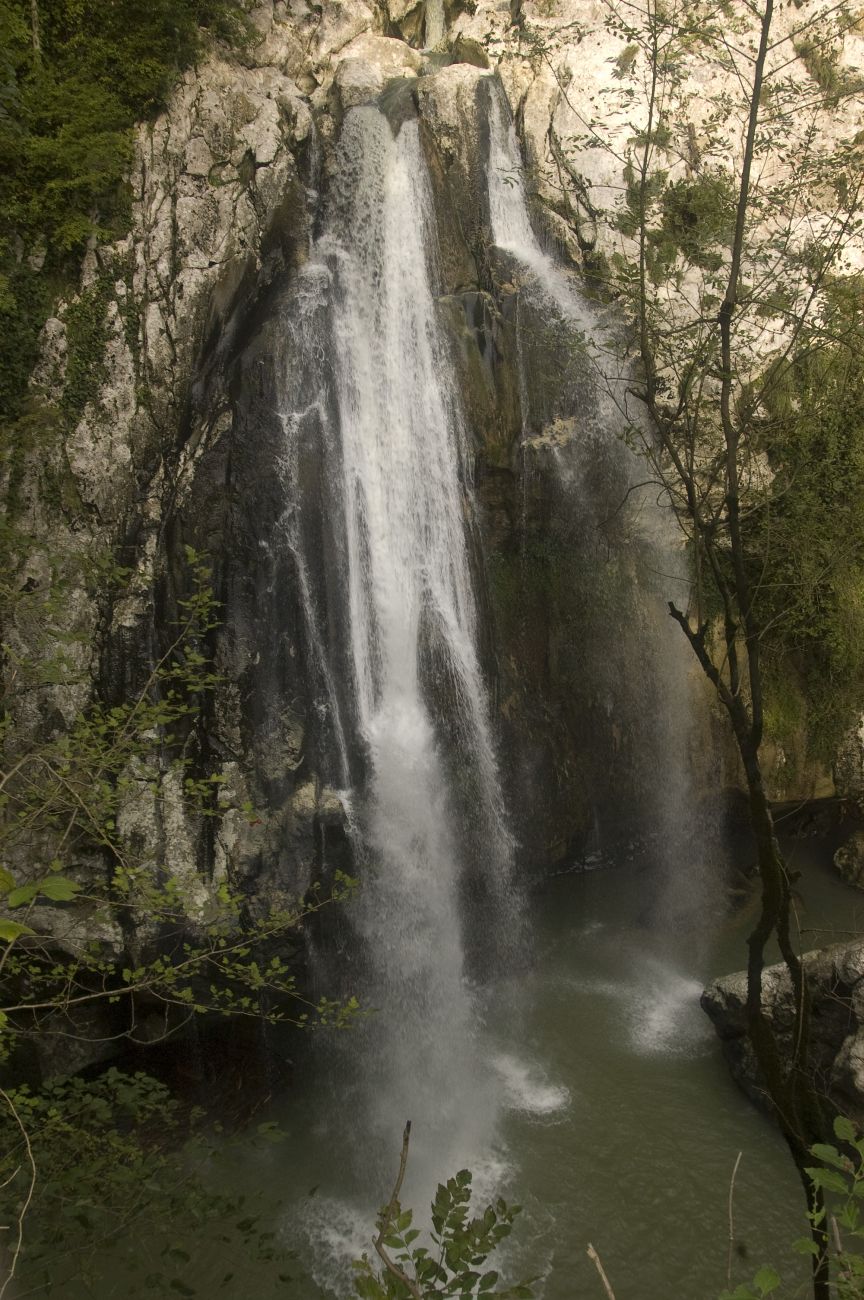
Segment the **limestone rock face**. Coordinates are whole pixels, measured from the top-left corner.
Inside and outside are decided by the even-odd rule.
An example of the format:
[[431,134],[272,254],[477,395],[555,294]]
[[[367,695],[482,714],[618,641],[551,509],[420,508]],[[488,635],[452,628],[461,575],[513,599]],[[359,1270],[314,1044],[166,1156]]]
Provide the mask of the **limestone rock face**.
[[[827,1095],[831,1102],[860,1125],[864,1120],[864,942],[858,941],[804,954],[803,959],[812,991],[811,1027],[813,1071],[818,1090]],[[757,1104],[765,1104],[765,1094],[753,1053],[745,1034],[746,974],[741,972],[718,979],[705,989],[701,1001],[718,1034],[734,1078]],[[782,1046],[791,1049],[794,1026],[794,1002],[791,984],[785,965],[767,966],[762,977],[763,1005]]]
[[841,745],[835,759],[833,776],[837,792],[841,797],[850,799],[864,809],[864,721],[857,726],[851,728]]
[[406,77],[416,77],[422,66],[422,56],[400,40],[364,33],[356,38],[342,51],[335,78],[340,108],[343,113],[352,107],[373,101],[380,95],[389,81]]

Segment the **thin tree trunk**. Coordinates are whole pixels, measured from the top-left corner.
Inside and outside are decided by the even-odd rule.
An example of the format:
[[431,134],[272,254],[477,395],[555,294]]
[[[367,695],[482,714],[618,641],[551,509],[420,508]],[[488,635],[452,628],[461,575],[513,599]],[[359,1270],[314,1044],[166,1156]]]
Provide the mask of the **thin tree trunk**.
[[42,52],[41,37],[40,18],[38,4],[38,0],[30,0],[31,20],[31,32],[33,49],[35,62],[40,66],[42,62]]

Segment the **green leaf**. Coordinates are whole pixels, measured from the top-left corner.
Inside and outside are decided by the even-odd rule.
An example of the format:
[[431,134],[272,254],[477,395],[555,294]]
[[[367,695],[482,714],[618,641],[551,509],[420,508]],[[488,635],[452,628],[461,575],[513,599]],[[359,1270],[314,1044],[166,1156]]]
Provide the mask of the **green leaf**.
[[74,898],[81,888],[79,884],[62,876],[53,876],[40,881],[38,888],[41,894],[53,901],[68,901]]
[[836,1170],[823,1168],[814,1168],[806,1170],[815,1185],[824,1189],[843,1195],[848,1194],[848,1183],[846,1178]]
[[754,1279],[755,1286],[759,1289],[762,1295],[767,1295],[776,1290],[780,1283],[781,1279],[775,1270],[769,1266],[763,1266],[757,1273]]
[[9,920],[0,920],[0,940],[7,942],[12,942],[22,935],[32,935],[36,932],[31,928],[25,925]]
[[11,873],[4,867],[0,867],[0,894],[6,894],[15,887],[15,880]]
[[817,1256],[819,1253],[819,1249],[816,1243],[810,1238],[799,1238],[794,1241],[792,1247],[798,1254]]
[[14,908],[28,903],[34,899],[38,891],[38,885],[24,885],[12,890],[9,894],[7,900],[7,905]]
[[845,1157],[842,1156],[834,1146],[825,1144],[818,1143],[813,1145],[810,1149],[813,1155],[824,1163],[845,1172],[848,1168],[848,1163]]
[[839,1115],[835,1118],[833,1127],[835,1135],[839,1140],[849,1142],[854,1142],[857,1136],[855,1127],[847,1117]]

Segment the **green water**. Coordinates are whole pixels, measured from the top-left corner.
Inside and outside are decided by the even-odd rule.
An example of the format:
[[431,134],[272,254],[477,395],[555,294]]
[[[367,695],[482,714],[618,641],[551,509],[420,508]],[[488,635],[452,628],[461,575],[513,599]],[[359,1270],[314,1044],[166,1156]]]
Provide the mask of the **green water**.
[[[531,965],[492,990],[485,1005],[486,1051],[501,1079],[506,1102],[493,1145],[473,1166],[485,1192],[501,1192],[525,1207],[502,1263],[509,1276],[542,1273],[544,1300],[590,1300],[604,1293],[585,1249],[590,1241],[599,1253],[619,1300],[714,1300],[727,1282],[730,1178],[738,1153],[742,1153],[734,1190],[733,1283],[751,1278],[760,1264],[770,1261],[783,1276],[782,1297],[799,1294],[808,1274],[790,1243],[806,1230],[801,1193],[784,1145],[770,1124],[749,1104],[727,1075],[713,1030],[697,1004],[704,981],[742,965],[749,916],[717,919],[712,938],[695,955],[692,937],[683,930],[658,938],[645,923],[648,888],[644,873],[629,867],[563,876],[547,885],[534,904],[535,945]],[[302,1300],[351,1295],[345,1261],[370,1243],[372,1217],[362,1204],[387,1200],[389,1186],[370,1172],[367,1186],[351,1158],[352,1080],[343,1080],[334,1093],[322,1086],[320,1059],[313,1053],[300,1064],[293,1094],[273,1107],[289,1138],[262,1163],[260,1157],[238,1158],[235,1174],[251,1188],[264,1182],[274,1200],[280,1240],[299,1251],[283,1294]],[[809,907],[801,910],[801,924],[821,930],[820,943],[857,927],[862,896],[846,888],[806,842],[794,849]],[[394,1117],[394,1170],[403,1117]]]
[[[741,968],[749,916],[715,917],[709,941],[697,944],[684,925],[660,937],[649,924],[652,902],[647,874],[631,866],[557,877],[533,899],[534,943],[530,963],[483,994],[483,1052],[505,1099],[485,1148],[466,1155],[484,1194],[500,1193],[524,1207],[498,1266],[509,1279],[540,1273],[542,1300],[604,1300],[603,1288],[585,1251],[590,1241],[599,1253],[618,1300],[715,1300],[727,1281],[730,1176],[741,1151],[734,1192],[733,1284],[748,1279],[769,1260],[782,1275],[781,1300],[806,1293],[806,1268],[790,1243],[805,1231],[801,1193],[781,1139],[728,1078],[713,1030],[697,1004],[702,985],[714,975]],[[405,1116],[393,1116],[393,1156],[385,1152],[386,1177],[365,1153],[367,1138],[360,1126],[362,1081],[350,1075],[350,1030],[341,1072],[332,1067],[325,1039],[313,1040],[296,1062],[294,1085],[255,1118],[278,1120],[286,1140],[263,1151],[243,1142],[226,1146],[213,1170],[214,1184],[248,1197],[248,1206],[275,1235],[276,1264],[243,1257],[218,1239],[186,1243],[193,1261],[181,1275],[191,1295],[240,1300],[349,1300],[351,1257],[370,1247],[375,1207],[388,1199]],[[826,850],[803,842],[794,848],[795,865],[803,869],[801,927],[817,930],[822,944],[864,927],[864,896],[844,886],[825,862]],[[100,1261],[88,1288],[63,1291],[69,1299],[117,1300],[134,1293],[127,1240],[122,1257]],[[160,1260],[155,1243],[136,1243],[135,1280]],[[467,1113],[479,1100],[463,1098]]]

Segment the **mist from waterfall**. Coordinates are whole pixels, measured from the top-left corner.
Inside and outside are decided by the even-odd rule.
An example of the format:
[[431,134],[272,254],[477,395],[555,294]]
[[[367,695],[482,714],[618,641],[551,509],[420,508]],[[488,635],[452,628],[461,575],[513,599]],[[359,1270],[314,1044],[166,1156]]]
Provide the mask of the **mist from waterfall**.
[[[661,933],[682,926],[698,937],[702,910],[711,906],[716,888],[717,816],[700,805],[694,777],[700,707],[694,662],[681,632],[668,616],[667,601],[688,608],[690,579],[686,558],[670,507],[656,481],[647,456],[632,448],[634,437],[646,447],[652,437],[647,418],[630,392],[632,371],[617,321],[598,303],[591,302],[577,278],[546,250],[532,226],[519,141],[501,87],[495,83],[490,96],[489,205],[494,246],[513,263],[520,294],[545,318],[557,319],[559,332],[572,335],[575,366],[590,378],[590,391],[560,392],[557,408],[534,410],[526,384],[522,384],[524,445],[542,445],[545,426],[567,425],[566,435],[557,434],[548,450],[557,469],[566,504],[581,520],[586,536],[593,531],[599,537],[613,515],[620,517],[618,545],[626,549],[632,575],[625,599],[627,626],[617,626],[613,615],[598,637],[631,642],[633,659],[627,671],[630,713],[642,712],[641,760],[647,786],[641,832],[652,851],[657,871],[651,909],[653,927]],[[593,480],[598,462],[605,465],[605,498],[600,500]],[[670,972],[670,981],[677,987],[679,972]]]

